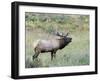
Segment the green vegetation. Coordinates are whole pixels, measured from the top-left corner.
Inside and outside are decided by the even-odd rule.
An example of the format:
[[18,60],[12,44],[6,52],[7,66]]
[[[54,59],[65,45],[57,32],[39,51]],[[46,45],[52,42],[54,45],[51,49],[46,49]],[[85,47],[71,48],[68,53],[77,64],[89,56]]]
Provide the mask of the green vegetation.
[[[25,15],[26,33],[26,51],[25,66],[26,68],[39,67],[49,67],[66,66],[72,66],[85,65],[89,65],[89,16],[87,15],[80,15],[58,14],[49,14],[51,13],[46,14],[42,13],[38,13],[26,12]],[[53,37],[53,35],[52,33],[56,31],[59,31],[65,33],[69,32],[71,34],[68,36],[72,37],[72,42],[67,46],[63,49],[62,50],[58,50],[56,54],[56,58],[52,61],[51,62],[51,57],[50,53],[41,53],[38,58],[33,61],[32,58],[33,54],[34,56],[34,51],[32,47],[33,41],[37,40],[38,39],[47,39],[51,37]]]

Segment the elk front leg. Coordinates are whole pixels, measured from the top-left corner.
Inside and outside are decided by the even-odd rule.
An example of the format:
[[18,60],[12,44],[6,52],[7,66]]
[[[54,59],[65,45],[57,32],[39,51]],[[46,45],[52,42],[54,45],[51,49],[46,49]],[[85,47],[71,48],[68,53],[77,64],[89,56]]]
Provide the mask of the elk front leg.
[[53,60],[53,52],[51,52],[51,60]]

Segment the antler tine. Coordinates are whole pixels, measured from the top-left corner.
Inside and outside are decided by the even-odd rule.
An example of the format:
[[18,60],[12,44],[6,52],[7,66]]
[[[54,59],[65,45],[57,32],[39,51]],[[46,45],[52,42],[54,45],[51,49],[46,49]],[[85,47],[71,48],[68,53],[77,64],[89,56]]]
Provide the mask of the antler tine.
[[57,37],[58,36],[61,36],[59,32],[56,32]]
[[62,36],[65,36],[63,32],[62,31]]
[[67,37],[69,33],[67,33],[66,35]]
[[57,32],[57,35],[60,36],[59,32]]

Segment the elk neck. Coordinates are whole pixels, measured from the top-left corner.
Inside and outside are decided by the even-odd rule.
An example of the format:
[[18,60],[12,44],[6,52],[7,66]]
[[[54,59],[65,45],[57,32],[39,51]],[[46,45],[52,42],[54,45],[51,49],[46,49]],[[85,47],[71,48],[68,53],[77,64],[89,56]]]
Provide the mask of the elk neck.
[[63,49],[66,45],[66,40],[62,39],[59,39],[59,49]]

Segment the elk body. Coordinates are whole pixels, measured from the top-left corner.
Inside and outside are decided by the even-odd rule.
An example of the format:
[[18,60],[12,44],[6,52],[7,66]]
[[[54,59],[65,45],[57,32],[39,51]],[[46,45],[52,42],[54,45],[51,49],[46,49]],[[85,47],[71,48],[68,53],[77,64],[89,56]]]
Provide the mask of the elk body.
[[38,57],[38,56],[40,53],[51,52],[51,60],[53,60],[53,58],[57,56],[56,55],[57,50],[61,50],[62,49],[69,44],[72,40],[72,38],[70,37],[68,37],[68,32],[67,35],[64,35],[57,32],[57,34],[55,35],[59,36],[59,39],[56,38],[48,40],[38,40],[33,43],[33,46],[35,54],[33,56],[33,60]]

